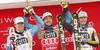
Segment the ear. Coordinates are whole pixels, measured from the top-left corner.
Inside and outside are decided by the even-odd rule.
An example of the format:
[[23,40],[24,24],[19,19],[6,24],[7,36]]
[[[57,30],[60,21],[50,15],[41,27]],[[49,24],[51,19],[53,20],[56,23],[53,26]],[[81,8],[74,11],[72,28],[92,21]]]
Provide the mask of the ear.
[[16,28],[16,23],[15,26]]
[[79,17],[78,20],[79,22]]
[[43,21],[44,23],[44,18]]
[[53,22],[53,17],[52,20]]

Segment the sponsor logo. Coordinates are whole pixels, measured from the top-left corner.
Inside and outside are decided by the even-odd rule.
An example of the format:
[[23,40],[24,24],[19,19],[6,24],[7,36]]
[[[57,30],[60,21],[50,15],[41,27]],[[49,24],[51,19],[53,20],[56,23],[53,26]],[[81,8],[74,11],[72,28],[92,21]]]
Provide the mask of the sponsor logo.
[[32,46],[35,46],[36,42],[34,41],[32,41]]
[[57,44],[59,43],[59,38],[49,38],[41,40],[41,44],[43,45],[46,45]]
[[[36,20],[31,16],[28,18],[32,21]],[[38,16],[41,18],[42,18],[42,16]]]
[[6,23],[14,21],[14,18],[13,17],[9,17],[7,18],[0,18],[0,23],[4,23],[5,22]]
[[73,41],[72,37],[66,37],[65,40],[65,42],[73,42]]
[[52,31],[50,32],[45,32],[43,36],[43,38],[48,38],[53,37],[57,37],[57,36],[56,32]]
[[93,47],[94,50],[97,50],[95,49],[97,48]]
[[29,42],[28,41],[27,38],[23,37],[24,38],[20,38],[16,40],[16,44],[19,45],[25,44]]
[[63,33],[62,35],[61,33],[61,39],[62,43],[65,43],[65,39],[63,38],[65,38]]
[[[14,18],[13,17],[10,17],[6,18],[0,18],[0,24],[7,23],[9,23],[14,22]],[[29,18],[32,22],[34,19],[34,17],[33,19],[31,15]],[[41,18],[43,16],[38,16]],[[19,17],[19,16],[18,15],[18,17]]]
[[6,47],[6,43],[2,43],[1,46],[2,49],[5,49]]
[[36,20],[31,16],[28,18],[32,21]]
[[72,37],[66,37],[65,39],[66,45],[69,45],[70,42],[74,42],[73,41]]
[[89,22],[89,26],[93,27],[94,23],[93,22]]
[[0,34],[1,33],[0,35],[7,36],[5,35],[10,35],[8,34],[8,30],[0,30]]
[[6,30],[0,30],[1,33],[5,32],[9,32]]
[[[41,40],[41,44],[44,45],[57,44],[59,43],[59,38],[49,38]],[[65,42],[73,42],[73,41],[72,37],[66,37],[65,40]]]
[[63,25],[62,27],[61,22],[59,22],[60,30],[61,31],[63,31]]
[[77,30],[78,30],[77,25],[77,19],[74,19],[74,29]]
[[50,50],[57,49],[57,47],[49,47],[47,48],[46,46],[46,50]]

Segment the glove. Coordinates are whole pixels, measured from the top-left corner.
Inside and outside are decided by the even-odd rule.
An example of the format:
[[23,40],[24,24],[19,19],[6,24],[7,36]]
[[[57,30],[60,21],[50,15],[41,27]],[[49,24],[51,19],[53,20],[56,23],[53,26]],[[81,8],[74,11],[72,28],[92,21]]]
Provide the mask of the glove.
[[35,14],[35,13],[32,7],[30,6],[28,6],[29,13],[31,14]]
[[28,8],[29,7],[25,7],[23,10],[24,13],[27,14],[29,13]]
[[24,15],[24,17],[28,17],[29,16],[28,7],[26,7],[23,9]]
[[29,15],[30,12],[33,16],[35,13],[32,7],[30,6],[27,7],[25,7],[23,11],[25,12],[25,15],[23,16],[28,17]]
[[25,7],[23,11],[27,14],[29,13],[33,14],[31,13],[35,14],[35,13],[32,7],[30,6],[26,7]]
[[81,43],[82,45],[87,44],[88,39],[84,38],[83,38]]
[[82,42],[83,38],[83,37],[84,36],[80,35],[75,37],[76,41],[81,42]]
[[66,3],[66,1],[62,1],[61,4],[61,5],[63,8],[67,8],[69,4],[69,2]]

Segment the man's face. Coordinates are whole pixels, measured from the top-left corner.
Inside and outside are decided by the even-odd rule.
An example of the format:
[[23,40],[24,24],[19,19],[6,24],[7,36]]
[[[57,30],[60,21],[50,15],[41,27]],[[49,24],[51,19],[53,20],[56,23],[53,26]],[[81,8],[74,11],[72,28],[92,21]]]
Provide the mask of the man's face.
[[52,24],[52,17],[50,16],[46,16],[48,17],[45,17],[43,21],[46,26],[51,26]]
[[87,21],[87,17],[83,16],[85,17],[80,17],[79,19],[79,23],[82,25],[86,25]]
[[15,23],[16,31],[22,32],[24,29],[24,23],[22,22],[20,22],[16,24]]

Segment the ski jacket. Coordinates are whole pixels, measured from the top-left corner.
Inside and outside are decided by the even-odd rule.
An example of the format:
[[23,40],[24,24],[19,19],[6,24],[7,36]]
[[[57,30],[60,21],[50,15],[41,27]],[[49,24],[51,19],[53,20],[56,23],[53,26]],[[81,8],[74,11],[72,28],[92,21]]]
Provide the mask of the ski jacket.
[[59,43],[60,45],[59,40],[60,42],[59,35],[59,31],[57,27],[56,26],[51,28],[53,29],[51,30],[46,30],[44,27],[44,25],[41,29],[41,34],[42,32],[43,40],[40,33],[39,37],[41,44],[41,46],[43,50],[59,50],[59,45],[60,47]]
[[[83,35],[83,42],[85,40],[86,40],[85,44],[84,42],[81,43],[81,50],[93,50],[93,49],[92,45],[93,46],[97,47],[99,45],[99,41],[98,36],[95,29],[92,27],[90,27],[88,21],[87,23],[86,26],[87,24],[86,28],[80,27],[79,25],[79,34],[82,35]],[[64,28],[69,30],[71,32],[73,39],[74,42],[75,38],[74,40],[73,30],[73,26],[67,22],[66,23],[67,18],[66,20],[67,16],[66,18],[67,14],[65,13],[69,11],[66,11],[66,7],[63,11],[61,21],[62,19],[62,23]],[[69,20],[71,21],[72,19]],[[69,17],[71,18],[71,16]],[[75,42],[73,43],[75,44]],[[73,46],[75,47],[75,45]]]
[[[16,50],[32,50],[32,37],[29,31],[27,30],[26,32],[24,29],[23,33],[20,34],[16,33],[16,30],[15,33],[15,38],[16,46]],[[6,50],[11,50],[12,46],[11,48],[11,44],[10,37],[8,35],[7,42],[7,46]]]
[[[43,21],[40,20],[39,24],[38,22],[39,20],[38,19],[40,19],[40,18],[37,19],[38,16],[35,14],[34,17],[37,21],[38,24],[42,25],[42,28],[40,27],[41,28],[41,32],[42,32],[43,36],[44,39],[41,39],[41,36],[40,33],[36,33],[37,36],[38,36],[39,39],[40,39],[40,41],[45,41],[45,40],[49,40],[50,42],[52,39],[54,42],[51,43],[49,43],[50,45],[47,44],[47,45],[42,43],[40,45],[42,44],[43,45],[46,46],[43,48],[44,49],[46,50],[49,49],[50,50],[50,47],[51,47],[51,49],[53,49],[53,50],[58,50],[58,48],[59,48],[59,50],[60,50],[61,47],[59,47],[59,41],[60,39],[59,39],[59,30],[58,30],[58,25],[55,26],[55,27],[52,27],[52,30],[50,31],[49,30],[45,30],[45,28],[44,28],[43,24],[44,24]],[[27,17],[24,17],[24,20],[25,20],[25,26],[27,29],[33,28],[33,25],[32,25],[28,23]],[[70,15],[70,12],[66,13],[69,14],[68,16],[65,16],[69,18],[69,16],[72,16]],[[69,20],[66,20],[67,22],[71,22]],[[57,40],[57,41],[54,41],[54,40]],[[51,39],[51,40],[48,39]],[[49,34],[51,34],[49,35]],[[56,43],[56,42],[58,42]],[[38,28],[38,27],[37,28]],[[38,31],[39,32],[39,31]],[[55,45],[54,44],[55,44]],[[53,45],[54,45],[54,46]]]
[[[28,30],[27,31],[25,31],[22,33],[24,36],[19,36],[18,38],[16,37],[18,34],[15,33],[15,37],[16,38],[15,40],[17,45],[17,48],[18,50],[32,50],[32,39],[33,39],[34,34],[37,34],[37,36],[39,36],[38,34],[39,34],[39,30],[37,25],[31,25],[31,24],[29,24],[27,19],[28,19],[28,17],[24,17],[24,22],[25,22],[24,25]],[[40,17],[37,17],[37,15],[34,15],[34,17],[36,20],[40,28],[42,27],[42,20],[40,19]],[[6,50],[11,50],[11,42],[10,42],[9,36],[7,37],[7,45],[6,45]],[[24,37],[27,40],[24,42],[24,41],[22,41]],[[20,41],[21,40],[21,42],[18,42],[18,39]],[[28,34],[29,36],[27,36]],[[28,31],[29,30],[29,31]],[[20,35],[20,34],[19,34]],[[29,40],[28,39],[29,39]]]

